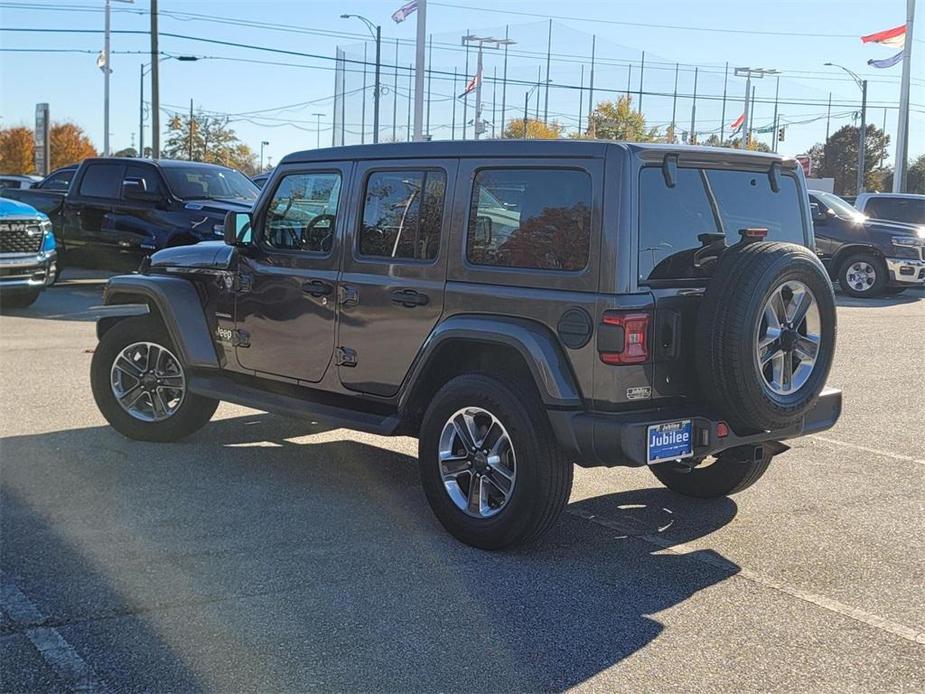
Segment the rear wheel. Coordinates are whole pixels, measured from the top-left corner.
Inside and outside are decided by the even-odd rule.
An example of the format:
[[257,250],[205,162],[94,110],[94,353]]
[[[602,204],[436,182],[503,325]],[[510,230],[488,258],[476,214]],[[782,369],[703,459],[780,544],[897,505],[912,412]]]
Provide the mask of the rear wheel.
[[124,319],[104,334],[94,354],[91,366],[91,386],[97,406],[110,424],[125,437],[150,441],[176,441],[198,430],[210,419],[218,405],[218,401],[188,392],[186,372],[178,357],[177,351],[160,321],[151,317]]
[[764,449],[762,456],[757,460],[748,456],[752,448],[746,450],[732,449],[701,460],[697,466],[692,469],[679,462],[669,462],[652,465],[650,469],[657,479],[669,489],[682,495],[700,498],[713,498],[735,494],[751,486],[765,473],[773,457],[768,448]]
[[545,533],[558,518],[570,495],[573,470],[552,437],[548,421],[537,396],[516,384],[487,375],[462,375],[446,383],[434,397],[423,419],[419,444],[419,459],[423,488],[434,513],[449,532],[466,544],[485,549],[497,549],[531,541]]
[[843,291],[850,296],[858,298],[867,298],[879,296],[884,293],[888,277],[886,266],[880,258],[870,253],[858,253],[847,258],[842,264],[839,271],[839,283]]

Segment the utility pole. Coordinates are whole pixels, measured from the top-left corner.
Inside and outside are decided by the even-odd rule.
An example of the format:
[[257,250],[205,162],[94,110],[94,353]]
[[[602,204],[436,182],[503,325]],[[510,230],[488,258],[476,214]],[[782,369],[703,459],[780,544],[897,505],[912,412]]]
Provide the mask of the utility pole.
[[260,144],[260,167],[259,169],[261,173],[264,169],[263,163],[264,161],[264,147],[269,145],[269,142],[264,140]]
[[914,42],[913,24],[914,20],[915,0],[907,0],[907,12],[905,41],[903,50],[901,87],[897,134],[896,158],[895,162],[892,192],[897,193],[904,192],[908,154],[908,136],[910,97],[911,60],[912,46]]
[[393,83],[393,103],[392,126],[392,140],[393,142],[397,141],[397,107],[398,85],[398,71],[399,49],[399,42],[396,38],[395,43],[394,78]]
[[726,108],[728,77],[728,69],[729,65],[726,61],[724,72],[724,81],[722,102],[720,136],[720,144],[723,144],[725,139]]
[[[110,139],[110,88],[111,62],[111,0],[105,0],[104,19],[104,47],[101,55],[97,62],[104,75],[104,137],[103,156],[111,156]],[[115,0],[119,2],[132,4],[135,0]]]
[[497,50],[504,46],[510,45],[516,42],[509,39],[500,39],[492,37],[481,37],[470,34],[462,37],[462,45],[466,46],[473,45],[477,46],[477,60],[475,97],[474,136],[477,141],[483,131],[482,112],[482,102],[481,98],[482,90],[483,58],[483,50],[486,48],[490,50]]
[[151,111],[152,125],[152,159],[158,160],[160,156],[160,124],[159,105],[158,30],[158,19],[157,0],[151,0],[150,19],[150,41],[151,63],[152,101]]
[[637,112],[641,114],[642,112],[643,88],[644,73],[645,57],[645,51],[642,51],[641,58],[639,85],[638,99],[637,108]]
[[320,149],[321,139],[321,117],[325,114],[316,112],[312,114],[316,119],[316,148]]
[[592,121],[593,107],[595,63],[596,35],[592,35],[592,43],[591,60],[589,82],[588,121],[588,128],[592,138],[596,136],[596,122]]
[[[508,44],[505,42],[504,49],[504,54],[502,86],[501,119],[501,128],[502,138],[505,129],[506,113],[506,99],[507,77],[508,55]],[[505,25],[505,39],[509,39],[509,25]]]
[[691,112],[691,125],[688,143],[692,145],[696,144],[696,104],[698,80],[698,72],[699,68],[695,66],[694,82],[693,87],[693,94]]
[[671,137],[670,142],[674,144],[676,129],[676,113],[678,92],[679,64],[676,63],[675,77],[674,82],[674,88],[672,106],[671,131]]
[[139,117],[139,137],[138,141],[139,145],[137,151],[140,158],[144,158],[144,125],[143,127],[144,115],[144,66],[143,62],[140,66],[140,76]]
[[776,81],[775,97],[773,119],[772,151],[777,154],[778,146],[779,127],[778,123],[779,107],[779,98],[780,76],[777,76]]
[[193,142],[194,120],[194,109],[193,100],[191,97],[190,101],[189,124],[188,153],[188,157],[191,162],[193,159]]
[[549,95],[550,72],[551,56],[552,21],[552,19],[548,19],[548,26],[547,50],[546,59],[546,84],[544,106],[544,123],[548,123]]
[[413,123],[414,133],[413,137],[414,141],[423,141],[424,93],[425,63],[426,28],[426,14],[427,4],[426,0],[418,0],[417,5],[416,47],[415,62],[414,97],[414,114]]
[[746,84],[744,104],[744,120],[742,126],[742,133],[741,148],[747,149],[749,144],[749,130],[751,126],[750,117],[750,104],[752,92],[751,79],[760,79],[769,75],[778,75],[780,71],[771,69],[744,67],[739,67],[734,69],[734,75],[738,77],[746,77]]

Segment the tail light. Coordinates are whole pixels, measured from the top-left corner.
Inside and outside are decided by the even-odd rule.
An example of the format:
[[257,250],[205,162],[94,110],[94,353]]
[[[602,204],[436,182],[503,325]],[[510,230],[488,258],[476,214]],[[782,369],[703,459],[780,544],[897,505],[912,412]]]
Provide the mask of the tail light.
[[649,328],[652,315],[648,312],[635,312],[605,311],[602,317],[602,324],[598,332],[598,349],[601,361],[607,364],[616,365],[645,363],[649,361]]

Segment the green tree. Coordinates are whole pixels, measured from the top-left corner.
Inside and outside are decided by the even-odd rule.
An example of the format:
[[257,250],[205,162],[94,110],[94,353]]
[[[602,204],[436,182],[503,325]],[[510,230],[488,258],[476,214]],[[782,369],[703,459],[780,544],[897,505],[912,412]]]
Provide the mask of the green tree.
[[[541,120],[527,118],[526,123],[527,139],[559,139],[563,128],[560,124],[554,121],[547,123]],[[503,133],[503,137],[507,139],[523,139],[524,135],[524,118],[515,118],[509,122]]]
[[[715,134],[711,134],[707,139],[698,143],[706,146],[732,148],[740,148],[742,138],[737,138],[724,140],[720,140],[719,136]],[[749,140],[748,148],[750,151],[771,152],[771,147],[765,143],[759,141],[752,136]]]
[[[820,178],[831,177],[835,179],[834,190],[837,195],[857,195],[857,171],[859,128],[847,124],[831,135],[825,143],[817,143],[808,152],[812,165],[813,176]],[[867,124],[866,129],[865,154],[865,188],[869,190],[877,190],[882,188],[888,172],[880,163],[886,158],[886,150],[891,138],[873,124]]]
[[[907,169],[906,174],[906,181],[905,192],[910,193],[925,194],[925,154],[918,157]],[[893,174],[893,170],[886,170],[884,174],[881,186],[875,189],[879,191],[892,191]]]
[[657,128],[647,129],[644,116],[633,109],[632,104],[632,98],[628,96],[621,96],[615,101],[600,101],[590,115],[588,126],[585,132],[585,136],[600,139],[640,142],[649,142],[658,138]]
[[116,157],[120,157],[133,158],[138,156],[137,150],[133,147],[128,147],[114,152],[112,156]]
[[258,168],[255,154],[247,145],[240,142],[234,130],[228,127],[227,119],[209,116],[201,113],[193,116],[192,121],[189,116],[174,115],[168,123],[168,135],[163,154],[168,158],[197,161],[222,165],[237,169],[248,175],[256,174]]

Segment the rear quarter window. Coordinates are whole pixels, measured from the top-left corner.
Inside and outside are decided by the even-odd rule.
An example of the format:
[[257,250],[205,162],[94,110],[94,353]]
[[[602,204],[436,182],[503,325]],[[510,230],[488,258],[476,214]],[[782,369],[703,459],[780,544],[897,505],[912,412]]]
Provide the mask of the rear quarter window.
[[712,263],[724,247],[739,242],[739,229],[758,227],[768,228],[768,239],[805,245],[804,215],[797,180],[791,175],[781,175],[779,192],[772,191],[769,176],[761,172],[690,168],[678,168],[674,188],[667,185],[660,167],[646,167],[640,172],[639,201],[639,250],[638,261],[640,281],[708,278]]
[[106,198],[118,198],[122,180],[123,164],[98,164],[89,166],[80,183],[79,191],[81,196]]

